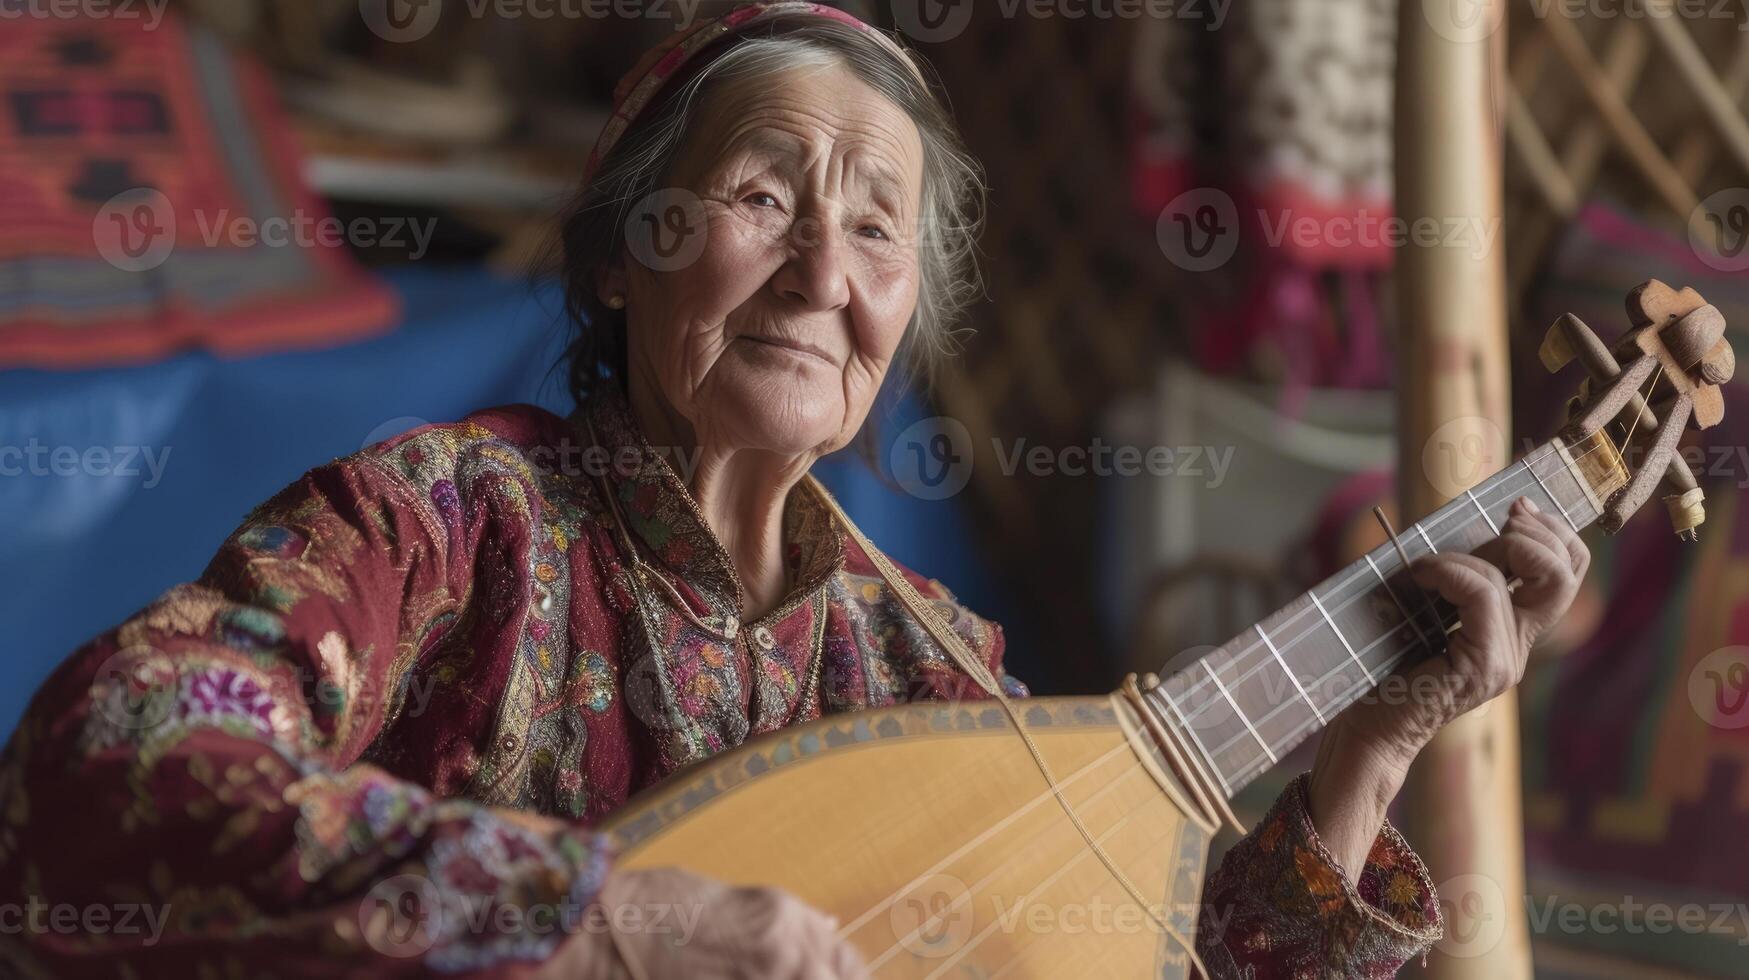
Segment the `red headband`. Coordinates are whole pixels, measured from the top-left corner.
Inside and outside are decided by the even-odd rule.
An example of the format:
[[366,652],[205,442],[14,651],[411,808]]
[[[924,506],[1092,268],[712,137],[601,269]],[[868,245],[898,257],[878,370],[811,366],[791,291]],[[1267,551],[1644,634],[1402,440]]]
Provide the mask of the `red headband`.
[[604,127],[585,165],[585,182],[592,178],[601,161],[619,140],[636,116],[645,109],[681,67],[713,42],[754,25],[784,17],[821,16],[855,28],[875,39],[923,83],[922,73],[902,48],[882,31],[841,10],[806,0],[775,0],[771,2],[755,2],[740,6],[719,18],[676,32],[644,54],[614,88],[614,112]]

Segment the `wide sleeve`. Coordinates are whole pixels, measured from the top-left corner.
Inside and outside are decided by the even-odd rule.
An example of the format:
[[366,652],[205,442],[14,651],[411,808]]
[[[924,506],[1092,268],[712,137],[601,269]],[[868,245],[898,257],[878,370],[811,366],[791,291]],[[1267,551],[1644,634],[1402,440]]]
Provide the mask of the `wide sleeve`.
[[359,759],[391,718],[426,706],[413,664],[447,625],[495,614],[473,590],[475,566],[505,561],[516,544],[494,528],[489,509],[457,498],[450,483],[424,494],[380,458],[365,455],[315,470],[250,516],[195,583],[177,587],[67,660],[39,692],[0,761],[0,904],[39,910],[37,919],[0,937],[0,974],[15,976],[282,976],[526,975],[579,929],[566,929],[593,899],[610,860],[603,840],[574,824],[437,796]]
[[1355,884],[1318,837],[1309,815],[1306,793],[1307,776],[1303,774],[1289,785],[1254,831],[1232,847],[1205,885],[1196,938],[1198,952],[1215,980],[1252,977],[1305,977],[1392,978],[1406,962],[1425,953],[1443,934],[1437,897],[1425,866],[1389,822],[1385,823]]

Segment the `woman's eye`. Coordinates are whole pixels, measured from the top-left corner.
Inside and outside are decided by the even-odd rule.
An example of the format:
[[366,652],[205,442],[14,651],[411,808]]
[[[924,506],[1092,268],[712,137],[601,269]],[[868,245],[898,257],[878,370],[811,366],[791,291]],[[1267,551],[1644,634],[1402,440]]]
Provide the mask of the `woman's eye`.
[[774,207],[778,204],[777,199],[771,194],[764,192],[755,192],[745,199],[747,202],[763,208]]
[[884,230],[876,226],[865,226],[859,230],[859,233],[876,240],[887,240],[888,237]]

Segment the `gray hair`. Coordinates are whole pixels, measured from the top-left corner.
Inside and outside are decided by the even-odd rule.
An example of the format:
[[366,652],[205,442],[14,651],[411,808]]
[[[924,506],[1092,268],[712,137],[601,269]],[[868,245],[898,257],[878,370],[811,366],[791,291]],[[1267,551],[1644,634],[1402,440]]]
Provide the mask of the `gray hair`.
[[946,108],[914,70],[860,30],[818,17],[777,23],[770,30],[732,37],[728,48],[642,112],[565,209],[561,217],[558,246],[567,311],[578,333],[566,354],[570,389],[580,403],[605,379],[624,381],[626,366],[625,311],[609,309],[598,297],[598,272],[625,252],[624,230],[633,206],[660,187],[679,159],[705,95],[729,79],[767,79],[796,68],[843,66],[907,114],[919,132],[924,155],[919,225],[919,298],[897,356],[906,374],[932,380],[942,360],[957,349],[956,319],[982,291],[975,254],[985,195],[983,170],[966,148]]

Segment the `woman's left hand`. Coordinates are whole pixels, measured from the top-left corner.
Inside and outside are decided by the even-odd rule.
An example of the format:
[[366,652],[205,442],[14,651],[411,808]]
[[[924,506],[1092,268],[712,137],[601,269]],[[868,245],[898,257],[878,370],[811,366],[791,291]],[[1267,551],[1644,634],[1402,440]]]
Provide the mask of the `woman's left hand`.
[[[1350,875],[1357,875],[1383,820],[1384,809],[1400,788],[1414,757],[1443,726],[1515,686],[1521,680],[1533,644],[1570,606],[1591,560],[1588,548],[1561,519],[1538,509],[1527,497],[1515,502],[1496,545],[1507,571],[1473,555],[1447,552],[1422,558],[1410,570],[1417,583],[1456,605],[1463,627],[1451,636],[1446,655],[1427,660],[1345,710],[1325,733],[1307,790],[1311,814],[1320,836]],[[1508,575],[1521,580],[1515,590],[1508,587]]]

